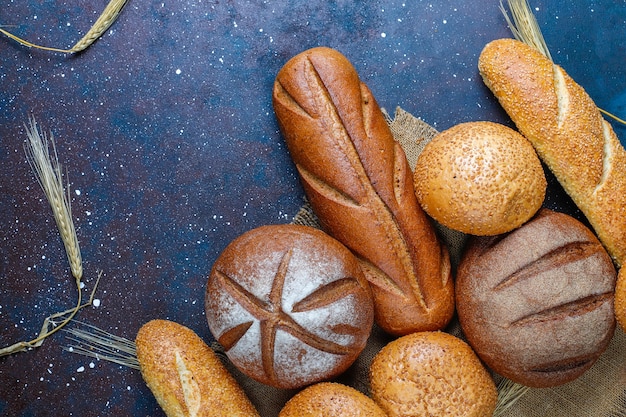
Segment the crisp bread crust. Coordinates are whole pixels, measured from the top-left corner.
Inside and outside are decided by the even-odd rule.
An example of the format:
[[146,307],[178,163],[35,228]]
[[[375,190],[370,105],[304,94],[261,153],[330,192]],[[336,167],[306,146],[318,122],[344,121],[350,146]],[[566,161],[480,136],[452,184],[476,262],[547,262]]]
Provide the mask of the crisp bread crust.
[[396,339],[385,346],[376,356],[371,364],[370,373],[371,396],[390,417],[413,416],[449,416],[482,417],[492,415],[496,406],[497,396],[496,387],[490,375],[468,344],[456,337],[444,332],[419,332]]
[[457,310],[463,331],[475,351],[490,368],[516,382],[533,387],[546,387],[559,385],[576,379],[592,366],[609,344],[615,328],[613,300],[616,272],[610,257],[592,232],[571,216],[543,208],[532,220],[513,232],[495,237],[473,237],[459,265],[456,284]]
[[433,226],[417,201],[413,186],[413,175],[401,146],[394,139],[387,123],[371,91],[360,80],[356,70],[345,56],[330,48],[320,47],[307,50],[290,59],[277,75],[273,92],[273,104],[279,125],[299,174],[307,197],[324,230],[351,249],[359,258],[373,291],[377,324],[390,334],[401,335],[417,331],[441,329],[450,321],[454,311],[453,288],[448,250],[439,241]]
[[213,351],[189,328],[168,320],[152,320],[142,326],[136,337],[137,355],[144,380],[168,417],[231,417],[236,416],[254,417],[259,415],[247,396]]
[[554,174],[565,190],[585,215],[617,266],[621,266],[626,256],[626,152],[609,124],[603,118],[590,96],[561,68],[532,47],[513,39],[498,39],[487,44],[480,55],[478,67],[484,81],[494,94],[522,134],[530,140],[542,160]]

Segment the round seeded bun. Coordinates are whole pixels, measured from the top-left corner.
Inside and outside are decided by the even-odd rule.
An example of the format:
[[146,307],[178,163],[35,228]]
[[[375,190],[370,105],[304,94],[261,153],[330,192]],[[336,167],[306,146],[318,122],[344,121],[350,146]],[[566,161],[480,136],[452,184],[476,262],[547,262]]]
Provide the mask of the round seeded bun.
[[348,417],[387,417],[385,413],[371,398],[351,387],[342,384],[330,382],[322,382],[310,386],[301,391],[289,400],[280,412],[278,417],[333,417],[337,416]]
[[428,416],[482,417],[492,415],[495,409],[497,398],[497,389],[490,375],[468,344],[453,335],[439,331],[434,332],[419,332],[404,336],[389,343],[375,356],[370,368],[371,396],[390,417],[399,416]]
[[519,132],[500,124],[482,121],[459,124],[438,134],[424,149],[418,159],[414,175],[415,188],[418,199],[425,211],[438,222],[452,229],[475,235],[494,235],[510,231],[520,226],[534,215],[543,203],[547,185],[542,165],[532,145]]
[[614,307],[617,321],[623,330],[626,331],[626,271],[623,267],[619,271],[615,290]]

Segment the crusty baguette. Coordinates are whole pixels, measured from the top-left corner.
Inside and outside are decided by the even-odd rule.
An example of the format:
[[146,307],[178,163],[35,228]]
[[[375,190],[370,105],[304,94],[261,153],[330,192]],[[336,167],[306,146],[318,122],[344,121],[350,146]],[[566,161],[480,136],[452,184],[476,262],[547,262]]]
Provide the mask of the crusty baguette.
[[230,417],[234,416],[247,417],[260,416],[244,392],[213,351],[191,330],[177,323],[165,320],[152,320],[141,327],[136,338],[137,356],[143,378],[168,417]]
[[626,256],[626,152],[608,122],[604,119],[589,95],[559,66],[555,64],[537,50],[519,41],[511,39],[498,39],[486,45],[480,56],[478,67],[485,83],[489,87],[522,134],[530,140],[542,160],[554,174],[562,186],[586,217],[618,267],[622,264]]
[[351,249],[359,258],[374,295],[376,322],[389,333],[399,335],[416,331],[440,329],[448,323],[454,310],[453,285],[447,248],[440,243],[432,224],[418,204],[414,191],[411,171],[401,146],[396,143],[380,109],[369,89],[361,82],[355,69],[341,53],[330,48],[320,47],[305,51],[291,59],[279,72],[274,85],[273,102],[278,122],[301,178],[308,199],[324,230]]

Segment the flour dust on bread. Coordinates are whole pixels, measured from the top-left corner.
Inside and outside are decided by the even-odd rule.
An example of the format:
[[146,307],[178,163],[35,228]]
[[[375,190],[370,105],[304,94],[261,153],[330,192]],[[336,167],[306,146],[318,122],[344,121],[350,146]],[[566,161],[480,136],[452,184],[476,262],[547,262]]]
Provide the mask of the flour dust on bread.
[[538,154],[589,221],[601,241],[619,267],[626,258],[626,152],[609,124],[602,116],[596,105],[582,87],[573,80],[564,70],[534,48],[514,39],[498,39],[487,44],[480,55],[478,66],[485,84],[489,87],[522,134],[533,144]]
[[613,302],[616,272],[610,257],[592,231],[571,216],[542,208],[537,215],[519,228],[509,233],[491,237],[471,237],[458,269],[456,284],[458,318],[466,338],[480,357],[491,369],[515,382],[531,387],[550,387],[560,385],[578,378],[590,368],[607,348],[614,334],[615,322]]
[[452,317],[454,305],[450,263],[447,248],[441,244],[429,219],[418,204],[413,187],[412,172],[401,147],[394,139],[385,118],[368,87],[361,82],[355,69],[345,56],[333,49],[320,47],[302,52],[288,61],[278,74],[274,85],[273,103],[278,122],[300,176],[307,197],[324,230],[351,249],[358,257],[373,292],[377,325],[392,334],[399,335],[422,330],[442,329]]
[[205,307],[208,325],[215,338],[224,348],[227,356],[240,371],[257,381],[277,388],[292,389],[335,377],[347,369],[357,358],[366,345],[373,323],[373,309],[371,292],[355,257],[345,246],[325,233],[312,227],[287,224],[263,226],[250,230],[232,241],[220,255],[214,264],[207,284]]

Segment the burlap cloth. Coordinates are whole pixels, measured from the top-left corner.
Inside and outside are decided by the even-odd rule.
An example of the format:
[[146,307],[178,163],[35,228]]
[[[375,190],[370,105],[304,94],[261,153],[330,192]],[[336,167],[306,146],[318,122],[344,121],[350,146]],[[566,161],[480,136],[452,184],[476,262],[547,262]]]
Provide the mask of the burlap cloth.
[[[531,417],[539,416],[588,417],[626,417],[626,334],[618,327],[610,346],[591,369],[575,381],[555,388],[530,389],[500,415],[504,416]],[[398,107],[393,118],[386,114],[390,127],[395,138],[403,147],[412,168],[414,167],[418,156],[423,148],[434,136],[437,132],[434,128]],[[262,417],[272,417],[277,416],[284,403],[298,391],[292,390],[281,390],[266,386],[248,378],[227,362],[228,367],[246,391]],[[367,347],[350,369],[335,380],[369,394],[368,369],[374,356],[391,338],[374,325]],[[436,225],[441,237],[447,244],[450,250],[453,269],[457,266],[467,236]],[[319,227],[315,216],[306,202],[293,219],[293,223]],[[462,332],[457,321],[453,320],[446,331],[462,338]],[[495,383],[502,383],[504,378],[494,374]]]

